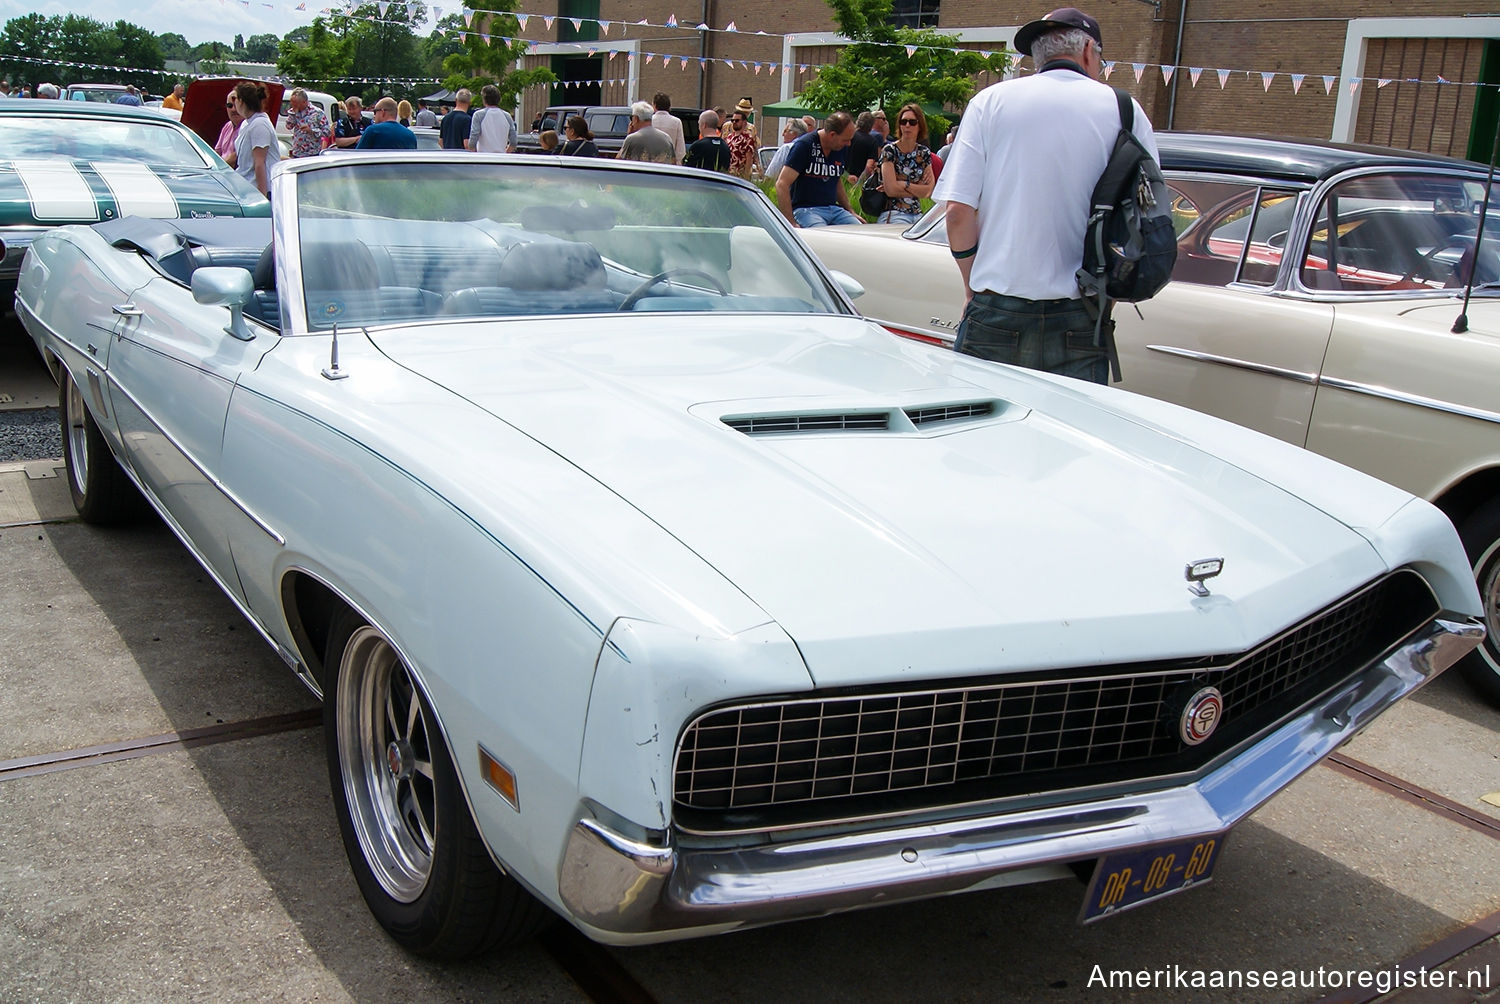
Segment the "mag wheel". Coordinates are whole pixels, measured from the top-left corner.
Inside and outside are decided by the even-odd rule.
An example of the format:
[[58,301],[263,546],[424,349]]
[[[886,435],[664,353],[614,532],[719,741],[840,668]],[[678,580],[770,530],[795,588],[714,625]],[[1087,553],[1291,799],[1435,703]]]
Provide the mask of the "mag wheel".
[[87,407],[82,391],[64,368],[60,385],[59,416],[68,482],[73,503],[81,518],[87,523],[103,525],[126,522],[141,516],[144,507],[138,491],[119,465]]
[[1460,535],[1472,565],[1480,593],[1487,636],[1484,642],[1460,663],[1460,669],[1470,681],[1489,701],[1500,707],[1500,500],[1492,500],[1465,519],[1460,528]]
[[543,905],[494,865],[473,822],[429,702],[384,634],[347,611],[336,619],[330,636],[327,665],[336,673],[325,695],[324,721],[331,782],[342,835],[357,883],[374,916],[397,942],[415,953],[442,958],[461,958],[526,938],[551,916]]

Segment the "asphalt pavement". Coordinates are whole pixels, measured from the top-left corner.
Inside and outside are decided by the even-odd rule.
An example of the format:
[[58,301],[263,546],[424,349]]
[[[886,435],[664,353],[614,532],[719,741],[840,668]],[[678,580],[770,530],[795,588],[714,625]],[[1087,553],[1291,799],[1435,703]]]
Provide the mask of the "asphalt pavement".
[[[1073,881],[980,892],[666,945],[601,950],[561,929],[524,947],[462,966],[417,961],[392,945],[370,917],[348,871],[333,814],[315,702],[159,522],[106,531],[75,520],[57,456],[0,464],[0,739],[0,1001],[276,1000],[363,1001],[819,1001],[1241,1001],[1376,1000],[1380,980],[1405,972],[1458,985],[1404,992],[1397,1000],[1472,1002],[1497,994],[1500,969],[1500,713],[1482,704],[1453,672],[1426,687],[1235,830],[1211,884],[1086,928],[1075,924],[1084,888]],[[0,396],[40,401],[48,394],[45,370],[10,355],[0,362]],[[1270,972],[1293,986],[1238,988],[1189,985]],[[1346,992],[1339,984],[1364,972],[1373,986]]]

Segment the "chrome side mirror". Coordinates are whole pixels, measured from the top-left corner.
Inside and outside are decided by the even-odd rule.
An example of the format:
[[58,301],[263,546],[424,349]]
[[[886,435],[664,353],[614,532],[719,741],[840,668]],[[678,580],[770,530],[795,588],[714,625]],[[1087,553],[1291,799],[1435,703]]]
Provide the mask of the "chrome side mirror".
[[248,269],[233,267],[204,267],[194,270],[191,279],[192,292],[196,302],[208,306],[224,306],[230,309],[230,321],[223,331],[242,341],[254,340],[255,334],[246,327],[242,308],[251,301],[254,287],[252,274]]
[[857,280],[848,274],[838,270],[830,269],[829,273],[836,283],[850,299],[856,299],[864,295],[866,291],[864,286]]

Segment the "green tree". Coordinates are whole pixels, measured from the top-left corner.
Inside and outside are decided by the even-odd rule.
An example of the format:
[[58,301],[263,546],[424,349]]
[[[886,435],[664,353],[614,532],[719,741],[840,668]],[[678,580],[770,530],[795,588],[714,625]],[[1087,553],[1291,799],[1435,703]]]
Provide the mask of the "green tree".
[[415,1],[410,3],[390,2],[382,15],[378,3],[368,3],[353,10],[350,16],[349,36],[354,40],[353,59],[362,77],[375,77],[378,83],[361,83],[362,96],[371,101],[387,93],[398,98],[406,96],[411,89],[403,82],[424,74],[420,42],[412,28],[428,19],[424,4]]
[[191,46],[183,35],[174,32],[158,34],[157,39],[164,60],[187,60],[191,54]]
[[[906,102],[962,107],[974,92],[974,75],[983,71],[1002,74],[1009,62],[1003,51],[984,56],[974,50],[955,50],[955,38],[934,30],[897,27],[892,23],[893,0],[826,0],[842,33],[854,41],[840,50],[836,64],[822,68],[801,94],[810,107],[858,111],[878,107],[891,112]],[[930,117],[930,134],[942,135],[947,123],[941,116]]]
[[280,42],[277,63],[278,73],[301,85],[331,91],[336,82],[346,80],[352,73],[354,40],[332,30],[328,21],[323,16],[315,17],[308,31],[305,42],[295,42],[286,37]]
[[232,47],[235,55],[238,56],[243,55],[245,51],[245,42],[243,34],[235,34]]
[[278,56],[279,40],[276,35],[269,33],[263,33],[250,36],[245,42],[245,52],[248,59],[255,62],[275,62]]
[[160,91],[165,77],[164,73],[147,71],[164,71],[164,62],[157,36],[145,28],[120,20],[103,32],[109,52],[108,64],[139,72],[122,72],[121,82],[130,83],[149,91]]
[[33,81],[48,79],[51,68],[12,59],[5,59],[6,55],[36,58],[56,58],[60,33],[60,16],[47,17],[35,12],[8,20],[0,34],[0,68],[14,79]]
[[476,14],[460,50],[444,58],[444,87],[455,90],[466,86],[477,95],[483,85],[493,83],[501,90],[500,108],[513,107],[520,92],[528,86],[554,83],[558,79],[549,68],[539,67],[528,70],[515,70],[515,65],[528,48],[526,42],[518,40],[508,45],[502,41],[502,37],[515,38],[519,33],[519,24],[511,12],[515,10],[515,0],[498,0],[490,4],[490,9],[501,13]]
[[442,16],[435,29],[421,44],[423,63],[423,75],[440,79],[444,74],[443,66],[447,57],[461,52],[464,46],[457,33],[466,30],[461,14],[450,14]]

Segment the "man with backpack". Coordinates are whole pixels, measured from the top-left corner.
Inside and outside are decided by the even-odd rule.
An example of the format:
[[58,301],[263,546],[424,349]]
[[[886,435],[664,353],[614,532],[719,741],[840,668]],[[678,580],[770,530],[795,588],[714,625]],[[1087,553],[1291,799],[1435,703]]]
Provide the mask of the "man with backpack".
[[[979,357],[1103,383],[1109,382],[1114,326],[1080,290],[1079,276],[1096,185],[1110,162],[1122,127],[1122,105],[1113,89],[1098,80],[1103,65],[1101,32],[1097,20],[1075,8],[1062,8],[1023,26],[1014,37],[1015,49],[1032,57],[1038,72],[988,86],[971,101],[932,198],[947,202],[948,243],[970,295],[954,348]],[[1159,158],[1151,124],[1137,102],[1126,100],[1133,113],[1130,131],[1153,161]]]

